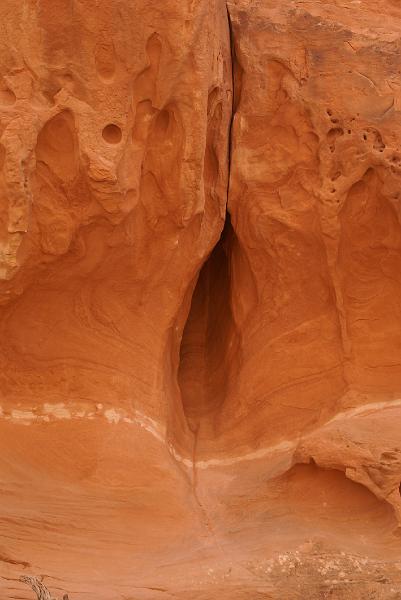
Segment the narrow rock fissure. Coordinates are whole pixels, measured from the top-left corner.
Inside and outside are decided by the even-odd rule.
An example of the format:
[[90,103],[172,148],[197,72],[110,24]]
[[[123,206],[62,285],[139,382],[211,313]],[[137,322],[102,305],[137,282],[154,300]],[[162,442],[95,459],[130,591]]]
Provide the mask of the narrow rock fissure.
[[227,152],[227,191],[225,223],[219,240],[201,270],[193,293],[189,315],[185,326],[180,351],[180,360],[178,374],[178,380],[183,408],[189,429],[195,434],[193,462],[195,466],[199,435],[206,438],[214,437],[216,430],[216,422],[227,395],[229,371],[229,355],[234,343],[235,331],[231,305],[231,281],[230,264],[232,247],[235,235],[227,207],[230,183],[232,148],[232,130],[235,112],[239,101],[241,82],[240,66],[236,58],[233,30],[228,6],[226,5],[231,64],[231,77],[232,93],[231,116],[228,129]]
[[192,297],[190,310],[184,329],[180,348],[178,377],[182,406],[188,428],[193,434],[191,459],[192,465],[191,486],[195,501],[199,507],[205,529],[222,555],[224,553],[218,541],[207,507],[203,500],[202,490],[199,486],[197,464],[206,444],[218,437],[220,418],[228,395],[232,372],[237,361],[238,341],[232,310],[232,282],[231,261],[236,238],[228,209],[232,156],[232,133],[235,114],[239,101],[242,78],[242,70],[236,56],[232,25],[228,6],[226,6],[231,65],[231,113],[227,133],[227,188],[225,222],[220,238],[200,271]]
[[230,185],[231,164],[232,156],[232,131],[235,111],[238,103],[238,94],[236,88],[236,82],[237,80],[235,71],[237,63],[235,49],[233,30],[230,14],[228,6],[226,6],[230,47],[231,69],[231,83],[232,87],[231,104],[231,116],[229,124],[228,137],[228,167],[227,190],[227,203],[228,205],[228,200]]

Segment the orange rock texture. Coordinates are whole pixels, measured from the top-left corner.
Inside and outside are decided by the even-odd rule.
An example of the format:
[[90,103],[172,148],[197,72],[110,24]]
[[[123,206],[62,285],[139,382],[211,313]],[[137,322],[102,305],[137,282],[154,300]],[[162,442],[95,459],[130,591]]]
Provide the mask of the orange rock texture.
[[19,577],[39,577],[56,598],[99,600],[321,600],[401,599],[401,6],[397,0],[164,0],[2,0],[0,14],[0,597],[34,599],[35,593]]

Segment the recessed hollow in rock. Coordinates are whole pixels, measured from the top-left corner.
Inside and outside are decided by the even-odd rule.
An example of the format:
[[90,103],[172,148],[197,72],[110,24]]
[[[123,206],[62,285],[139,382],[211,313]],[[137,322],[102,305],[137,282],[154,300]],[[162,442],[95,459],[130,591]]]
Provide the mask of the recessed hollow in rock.
[[200,427],[205,437],[212,434],[217,416],[226,399],[230,374],[229,355],[234,346],[235,332],[231,301],[231,251],[234,233],[228,214],[220,239],[202,268],[193,294],[190,312],[184,330],[180,352],[180,362],[178,376],[184,412],[191,430],[198,431]]
[[102,134],[103,138],[107,143],[112,144],[117,144],[121,141],[122,137],[122,132],[120,128],[116,125],[112,123],[104,127]]

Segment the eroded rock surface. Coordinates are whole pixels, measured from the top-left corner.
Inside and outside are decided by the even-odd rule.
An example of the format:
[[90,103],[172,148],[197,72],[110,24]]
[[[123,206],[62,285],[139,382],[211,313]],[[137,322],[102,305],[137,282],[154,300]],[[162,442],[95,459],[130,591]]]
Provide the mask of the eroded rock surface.
[[401,243],[400,210],[401,154],[401,9],[395,0],[275,1],[166,0],[161,7],[149,1],[3,1],[0,10],[0,480],[0,590],[2,599],[33,597],[19,577],[39,577],[56,597],[99,599],[335,599],[401,598]]

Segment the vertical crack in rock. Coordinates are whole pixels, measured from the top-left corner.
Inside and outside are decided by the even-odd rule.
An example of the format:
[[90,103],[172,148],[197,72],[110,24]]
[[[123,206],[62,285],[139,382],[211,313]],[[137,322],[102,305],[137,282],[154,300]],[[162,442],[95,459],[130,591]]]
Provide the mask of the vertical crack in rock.
[[[183,407],[189,428],[195,436],[194,447],[195,453],[199,435],[203,438],[213,437],[215,430],[215,421],[227,395],[230,367],[228,359],[236,345],[235,341],[236,335],[231,305],[231,283],[230,262],[235,233],[232,226],[229,212],[226,206],[226,217],[221,237],[200,271],[193,295],[189,315],[185,326],[181,345],[178,377]],[[227,17],[227,28],[230,46],[232,95],[231,116],[228,129],[227,152],[227,205],[229,193],[232,148],[231,141],[235,110],[239,100],[241,77],[237,78],[237,72],[240,68],[236,59],[235,47],[229,9],[226,5]]]
[[[228,164],[227,187],[227,203],[228,205],[228,200],[230,185],[231,164],[232,152],[232,131],[235,112],[239,99],[241,78],[237,76],[238,64],[236,57],[233,31],[230,14],[228,6],[226,6],[230,47],[231,63],[231,77],[232,89],[231,116],[228,133]],[[237,90],[238,83],[239,85]]]
[[200,508],[205,526],[211,537],[215,539],[213,525],[198,493],[197,469],[198,449],[201,442],[213,439],[216,435],[216,424],[221,410],[227,398],[231,366],[235,361],[234,355],[238,347],[238,339],[233,317],[231,299],[231,258],[235,236],[228,209],[232,148],[232,129],[238,96],[236,86],[236,61],[232,27],[228,6],[226,6],[227,16],[227,29],[230,47],[232,92],[231,99],[231,115],[227,132],[227,193],[225,223],[219,240],[201,269],[193,292],[189,314],[184,328],[180,351],[178,378],[184,414],[189,428],[193,435],[192,458],[192,486],[195,499]]

